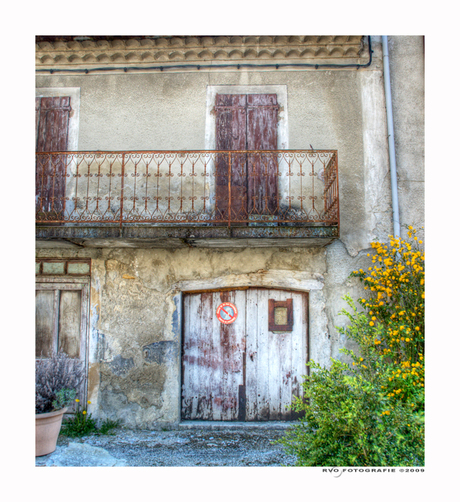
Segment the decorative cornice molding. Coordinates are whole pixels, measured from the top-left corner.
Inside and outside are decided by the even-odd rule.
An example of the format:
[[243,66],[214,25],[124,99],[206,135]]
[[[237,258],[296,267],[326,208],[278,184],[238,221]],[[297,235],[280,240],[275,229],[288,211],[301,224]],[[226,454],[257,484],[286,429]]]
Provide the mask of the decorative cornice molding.
[[364,50],[364,36],[205,36],[201,37],[189,36],[173,36],[165,37],[37,37],[36,48],[36,69],[44,68],[61,67],[73,68],[81,66],[102,65],[119,66],[158,64],[197,63],[230,61],[237,62],[315,62],[360,63],[368,57]]

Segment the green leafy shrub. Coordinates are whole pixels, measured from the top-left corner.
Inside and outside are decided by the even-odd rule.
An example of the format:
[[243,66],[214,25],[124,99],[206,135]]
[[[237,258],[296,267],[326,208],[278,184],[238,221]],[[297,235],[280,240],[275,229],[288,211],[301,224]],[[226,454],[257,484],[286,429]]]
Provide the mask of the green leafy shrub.
[[[93,419],[91,414],[81,408],[80,401],[79,399],[74,399],[77,404],[77,409],[72,417],[67,418],[63,423],[61,430],[61,434],[68,437],[80,437],[92,434],[110,435],[114,434],[114,429],[120,426],[120,420],[105,419],[98,427],[96,420]],[[92,403],[87,400],[88,405]]]
[[[79,437],[91,434],[93,432],[96,430],[96,423],[90,414],[88,414],[86,410],[81,407],[79,398],[74,400],[77,404],[77,408],[73,416],[66,419],[63,423],[61,429],[61,434],[70,437]],[[87,402],[90,404],[90,401]]]
[[303,382],[304,396],[295,400],[294,409],[304,414],[299,423],[290,429],[282,441],[288,452],[297,455],[297,466],[421,466],[424,462],[424,255],[420,249],[421,242],[415,237],[416,231],[409,226],[408,238],[412,238],[411,242],[391,237],[390,244],[371,243],[376,252],[372,258],[374,265],[366,273],[362,270],[352,273],[363,281],[371,297],[358,299],[365,311],[359,311],[350,297],[345,297],[351,311],[341,311],[349,320],[349,325],[338,330],[359,345],[358,353],[348,349],[341,350],[351,362],[333,360],[330,368],[326,369],[313,362],[309,363],[312,372]]
[[115,429],[120,426],[120,420],[113,420],[108,418],[103,421],[97,428],[97,434],[106,435],[113,435],[114,433],[114,429]]

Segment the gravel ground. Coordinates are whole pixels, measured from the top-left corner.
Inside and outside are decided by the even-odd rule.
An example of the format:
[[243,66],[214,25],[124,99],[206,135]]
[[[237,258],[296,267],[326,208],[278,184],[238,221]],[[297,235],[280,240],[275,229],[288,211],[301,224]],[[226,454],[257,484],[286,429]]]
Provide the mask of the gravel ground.
[[270,424],[257,427],[245,424],[223,427],[197,424],[193,426],[181,426],[178,430],[160,431],[131,430],[122,428],[115,429],[115,435],[99,436],[94,435],[81,438],[69,438],[59,435],[56,452],[36,459],[36,466],[44,466],[52,464],[54,459],[55,465],[98,465],[96,464],[86,464],[75,459],[75,464],[56,464],[57,460],[72,443],[79,443],[103,449],[126,466],[283,466],[294,465],[295,459],[285,453],[283,447],[275,441],[283,436],[286,428],[284,425]]

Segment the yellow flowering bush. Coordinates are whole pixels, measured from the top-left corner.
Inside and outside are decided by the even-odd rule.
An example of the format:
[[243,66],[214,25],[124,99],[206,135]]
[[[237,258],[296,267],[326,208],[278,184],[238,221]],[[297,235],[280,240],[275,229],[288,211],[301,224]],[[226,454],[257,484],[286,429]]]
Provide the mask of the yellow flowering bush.
[[360,309],[349,296],[344,297],[352,311],[342,310],[349,320],[348,326],[337,329],[358,345],[359,350],[341,349],[350,359],[350,363],[333,359],[331,368],[323,368],[314,362],[308,364],[314,370],[303,382],[304,396],[295,400],[293,408],[304,415],[297,424],[290,429],[282,441],[288,452],[297,455],[297,466],[422,466],[424,459],[424,256],[421,241],[417,238],[415,229],[408,227],[408,239],[390,237],[389,243],[372,243],[372,265],[367,271],[359,270],[351,274],[363,282],[365,294],[358,301]]
[[425,275],[423,243],[417,236],[417,231],[409,225],[406,239],[390,237],[389,245],[381,243],[371,243],[375,252],[372,256],[372,265],[365,273],[362,269],[352,274],[361,280],[369,294],[366,298],[360,298],[359,301],[370,319],[368,324],[372,327],[378,324],[381,328],[374,333],[373,350],[378,352],[385,364],[387,379],[381,389],[393,400],[409,402],[416,411],[423,410],[425,377],[424,372],[424,359]]

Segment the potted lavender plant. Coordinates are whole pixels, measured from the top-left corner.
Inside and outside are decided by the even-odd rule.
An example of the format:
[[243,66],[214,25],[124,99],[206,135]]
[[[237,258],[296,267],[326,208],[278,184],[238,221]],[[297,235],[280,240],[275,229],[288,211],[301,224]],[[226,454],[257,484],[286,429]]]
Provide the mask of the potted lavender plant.
[[84,376],[83,363],[78,359],[69,357],[62,351],[48,358],[36,360],[36,393],[35,397],[36,425],[36,456],[43,456],[55,451],[57,439],[60,431],[63,416],[70,404],[74,402],[76,395],[76,390],[79,386]]

